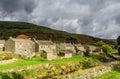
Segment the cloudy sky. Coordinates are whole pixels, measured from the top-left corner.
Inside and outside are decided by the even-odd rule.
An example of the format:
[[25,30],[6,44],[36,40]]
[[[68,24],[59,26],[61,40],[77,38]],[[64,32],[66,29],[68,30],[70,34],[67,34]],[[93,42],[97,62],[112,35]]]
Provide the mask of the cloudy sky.
[[99,37],[102,38],[109,38],[114,39],[112,38],[117,38],[118,35],[120,35],[120,0],[0,0],[0,20],[3,21],[19,21],[28,22],[40,25],[42,25],[59,30],[67,31],[72,33],[85,34],[86,34]]

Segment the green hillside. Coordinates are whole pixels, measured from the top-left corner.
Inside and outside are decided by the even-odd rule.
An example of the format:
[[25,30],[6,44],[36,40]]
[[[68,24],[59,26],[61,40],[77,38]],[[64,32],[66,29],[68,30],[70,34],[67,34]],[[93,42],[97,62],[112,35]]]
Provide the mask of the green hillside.
[[88,44],[92,44],[98,41],[102,40],[107,43],[111,44],[115,44],[115,41],[113,40],[109,40],[97,38],[91,36],[80,34],[75,34],[62,31],[60,31],[49,28],[43,26],[39,26],[34,24],[22,22],[12,22],[4,21],[0,21],[0,39],[5,39],[7,40],[10,36],[15,37],[21,34],[25,34],[31,37],[31,38],[42,39],[40,40],[46,39],[44,40],[50,39],[54,41],[68,42],[66,40],[66,39],[71,37],[77,39],[78,44],[79,43]]

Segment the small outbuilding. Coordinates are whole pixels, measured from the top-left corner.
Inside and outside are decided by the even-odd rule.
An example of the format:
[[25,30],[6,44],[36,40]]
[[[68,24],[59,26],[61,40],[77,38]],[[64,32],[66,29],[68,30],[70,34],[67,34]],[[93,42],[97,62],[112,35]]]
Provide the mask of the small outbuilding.
[[58,57],[53,53],[50,53],[49,51],[49,53],[44,51],[40,53],[42,54],[40,56],[48,60],[52,60]]
[[72,51],[68,50],[61,50],[58,55],[60,58],[71,58],[72,56]]

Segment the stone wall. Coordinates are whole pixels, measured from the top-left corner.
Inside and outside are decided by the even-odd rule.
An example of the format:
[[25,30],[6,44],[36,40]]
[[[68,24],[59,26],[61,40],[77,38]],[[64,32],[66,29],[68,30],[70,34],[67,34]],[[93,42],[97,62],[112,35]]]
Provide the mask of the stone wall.
[[0,61],[0,65],[7,64],[17,61],[17,59],[13,58],[14,59],[4,60]]
[[[120,63],[116,61],[115,62],[111,62],[106,64],[103,64],[99,66],[87,69],[83,69],[79,68],[79,69],[72,72],[73,71],[71,71],[67,73],[63,73],[65,70],[66,72],[67,65],[63,64],[56,64],[58,65],[54,64],[42,64],[30,66],[25,67],[21,68],[17,68],[4,70],[0,70],[0,72],[6,73],[10,72],[8,73],[13,72],[20,72],[24,70],[37,69],[41,68],[40,69],[42,72],[42,68],[44,71],[44,69],[50,71],[50,67],[52,69],[52,73],[55,68],[55,71],[57,67],[62,68],[62,74],[57,72],[55,77],[55,75],[52,76],[52,79],[90,79],[95,78],[95,77],[103,74],[112,70],[112,69],[119,68],[120,68]],[[68,65],[72,65],[69,67],[73,68],[72,70],[74,70],[74,67],[72,66],[75,66],[76,63],[75,62],[73,63],[68,63]],[[48,74],[47,75],[48,77]]]
[[112,65],[107,67],[106,67],[102,69],[95,71],[95,70],[91,72],[89,72],[80,76],[76,77],[76,79],[89,79],[94,78],[103,74],[112,70],[116,68],[120,68],[120,65]]
[[57,78],[70,79],[92,79],[105,73],[110,71],[114,69],[120,68],[120,63],[112,62],[110,63],[109,63],[99,66],[87,69],[82,70],[82,69],[74,72],[66,75],[62,75],[58,77],[54,77]]

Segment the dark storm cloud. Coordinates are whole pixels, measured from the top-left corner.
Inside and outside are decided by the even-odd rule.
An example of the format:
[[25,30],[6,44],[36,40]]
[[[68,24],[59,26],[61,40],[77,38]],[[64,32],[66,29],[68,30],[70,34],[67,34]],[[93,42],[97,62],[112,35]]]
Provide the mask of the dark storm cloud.
[[87,34],[99,37],[106,38],[116,38],[120,33],[120,0],[0,0],[0,20],[14,20],[30,22],[46,26],[56,29],[62,30],[75,33],[80,33]]
[[25,21],[30,20],[28,19],[32,16],[28,16],[33,12],[34,8],[38,5],[35,5],[38,3],[34,2],[37,0],[32,1],[34,0],[0,0],[0,15],[1,13],[0,17],[1,15],[0,19],[3,20],[16,20]]
[[1,9],[5,12],[10,13],[18,11],[24,10],[28,13],[31,13],[32,11],[35,7],[36,6],[34,1],[32,0],[0,0],[0,5]]

